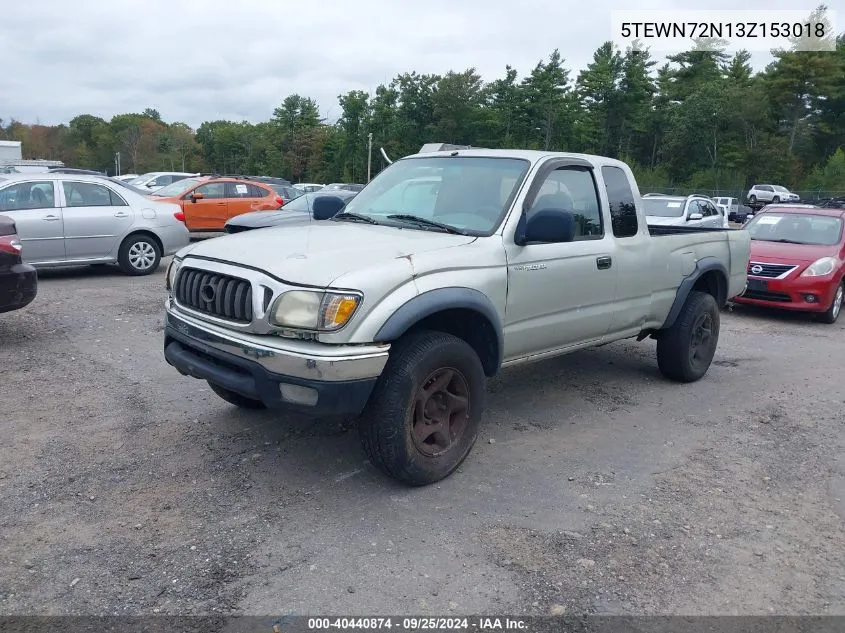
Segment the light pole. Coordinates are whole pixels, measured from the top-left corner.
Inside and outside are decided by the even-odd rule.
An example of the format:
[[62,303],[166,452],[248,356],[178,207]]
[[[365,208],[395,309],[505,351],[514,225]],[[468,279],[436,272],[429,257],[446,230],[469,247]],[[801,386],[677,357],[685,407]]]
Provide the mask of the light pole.
[[121,174],[120,167],[120,152],[116,152],[115,155],[115,168],[116,176],[120,176]]
[[367,183],[369,183],[371,179],[371,175],[372,143],[373,135],[371,131],[368,135],[368,148],[367,171]]

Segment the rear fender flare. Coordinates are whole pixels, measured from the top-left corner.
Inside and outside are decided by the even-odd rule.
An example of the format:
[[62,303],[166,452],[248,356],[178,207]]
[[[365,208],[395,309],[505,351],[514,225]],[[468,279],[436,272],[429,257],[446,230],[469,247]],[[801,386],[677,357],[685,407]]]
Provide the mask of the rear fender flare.
[[[728,272],[724,264],[715,257],[709,256],[700,259],[696,264],[696,268],[690,275],[683,279],[677,291],[676,296],[666,319],[660,329],[663,330],[670,328],[677,319],[689,295],[697,281],[704,275],[712,271],[716,271],[722,275],[726,289],[729,278]],[[717,302],[720,302],[720,309],[723,302],[717,297]]]

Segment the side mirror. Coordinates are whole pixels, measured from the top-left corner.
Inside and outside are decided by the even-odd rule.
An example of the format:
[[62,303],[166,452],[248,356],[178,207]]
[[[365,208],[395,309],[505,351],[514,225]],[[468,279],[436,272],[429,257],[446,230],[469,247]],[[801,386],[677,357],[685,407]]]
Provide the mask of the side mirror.
[[312,204],[312,215],[314,220],[326,220],[335,216],[345,205],[345,201],[336,196],[324,195],[315,198]]
[[688,217],[688,221],[692,221],[701,220],[703,219],[703,215],[700,213],[691,213]]
[[195,202],[204,198],[204,194],[197,192],[195,192],[190,195],[192,201]]
[[576,226],[575,218],[572,212],[559,209],[542,209],[532,214],[530,219],[526,220],[526,215],[522,216],[517,226],[515,238],[515,244],[522,245],[533,242],[546,243],[562,243],[574,241]]

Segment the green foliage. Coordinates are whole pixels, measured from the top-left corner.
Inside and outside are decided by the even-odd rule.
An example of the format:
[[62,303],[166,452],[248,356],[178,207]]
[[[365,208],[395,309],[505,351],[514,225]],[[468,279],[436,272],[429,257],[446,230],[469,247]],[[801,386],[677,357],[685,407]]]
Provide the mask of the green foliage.
[[[269,175],[318,182],[367,180],[368,141],[372,134],[372,174],[387,166],[378,150],[382,147],[393,159],[416,152],[426,142],[443,142],[494,148],[508,147],[596,153],[629,161],[643,190],[742,190],[755,182],[772,181],[796,189],[845,191],[845,35],[840,35],[834,52],[813,51],[779,50],[765,71],[754,74],[747,50],[729,56],[720,40],[697,41],[692,49],[670,57],[660,66],[647,50],[618,50],[608,41],[598,48],[588,66],[574,75],[556,49],[521,78],[517,69],[507,65],[502,75],[485,84],[474,68],[437,75],[406,72],[377,87],[372,94],[357,90],[338,96],[341,113],[336,122],[324,120],[314,99],[296,94],[285,96],[266,122],[207,120],[195,131],[180,122],[167,124],[155,108],[115,116],[109,121],[86,113],[75,117],[65,126],[26,125],[0,119],[0,138],[22,140],[26,157],[60,159],[73,166],[113,171],[117,151],[124,171],[176,170]],[[826,8],[820,6],[813,14],[823,20]]]

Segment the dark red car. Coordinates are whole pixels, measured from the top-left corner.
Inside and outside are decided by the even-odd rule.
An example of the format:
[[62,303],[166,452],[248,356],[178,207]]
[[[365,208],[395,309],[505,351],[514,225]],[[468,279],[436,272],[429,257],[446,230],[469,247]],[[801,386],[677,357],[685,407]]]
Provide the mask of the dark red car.
[[783,205],[766,207],[743,227],[752,236],[747,290],[733,302],[815,313],[826,323],[834,323],[839,316],[843,302],[843,277],[845,273],[845,242],[842,237],[845,223],[845,209],[819,208]]
[[35,269],[30,265],[23,263],[21,256],[22,246],[17,234],[15,222],[9,217],[0,215],[0,313],[18,309],[30,304],[37,294],[37,274]]

